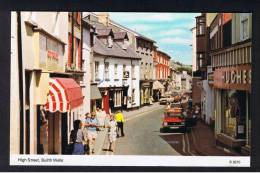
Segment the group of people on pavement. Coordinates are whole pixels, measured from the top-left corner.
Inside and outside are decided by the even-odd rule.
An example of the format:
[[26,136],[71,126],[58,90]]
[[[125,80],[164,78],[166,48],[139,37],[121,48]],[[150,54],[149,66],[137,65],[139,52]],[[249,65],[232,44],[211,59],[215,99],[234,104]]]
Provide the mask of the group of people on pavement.
[[125,123],[124,117],[121,111],[117,111],[116,114],[108,114],[103,110],[102,110],[98,108],[97,107],[96,112],[92,112],[91,114],[87,113],[85,115],[85,119],[81,121],[82,120],[75,120],[74,123],[74,128],[71,132],[70,137],[70,143],[69,147],[71,148],[71,154],[79,155],[82,154],[90,154],[90,155],[95,153],[94,149],[95,143],[96,140],[98,135],[98,131],[102,131],[106,129],[109,131],[107,131],[109,143],[108,150],[114,152],[115,150],[115,142],[116,140],[119,136],[119,130],[122,138],[123,137],[125,136],[123,126],[124,128],[124,121]]

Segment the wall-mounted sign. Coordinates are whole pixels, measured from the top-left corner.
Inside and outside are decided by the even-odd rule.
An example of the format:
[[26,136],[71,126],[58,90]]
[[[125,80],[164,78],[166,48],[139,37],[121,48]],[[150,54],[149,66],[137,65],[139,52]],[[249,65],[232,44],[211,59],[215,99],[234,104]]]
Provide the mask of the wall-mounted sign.
[[64,45],[58,41],[47,36],[48,35],[40,34],[39,39],[39,48],[40,46],[39,55],[39,67],[43,69],[58,72],[63,72],[64,70]]
[[251,65],[240,65],[238,66],[227,67],[216,69],[214,72],[214,82],[213,84],[215,88],[228,89],[244,90],[251,91]]
[[59,59],[59,57],[58,53],[50,50],[48,50],[47,53],[47,57],[50,58],[57,60]]
[[123,74],[123,78],[129,78],[129,71],[124,71]]

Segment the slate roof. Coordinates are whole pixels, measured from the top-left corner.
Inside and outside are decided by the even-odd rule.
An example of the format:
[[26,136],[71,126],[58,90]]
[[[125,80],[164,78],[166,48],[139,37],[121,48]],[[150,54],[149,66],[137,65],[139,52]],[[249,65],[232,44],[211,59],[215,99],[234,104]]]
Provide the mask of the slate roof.
[[128,38],[127,32],[116,32],[118,33],[114,33],[114,39],[118,40],[119,39],[123,39]]

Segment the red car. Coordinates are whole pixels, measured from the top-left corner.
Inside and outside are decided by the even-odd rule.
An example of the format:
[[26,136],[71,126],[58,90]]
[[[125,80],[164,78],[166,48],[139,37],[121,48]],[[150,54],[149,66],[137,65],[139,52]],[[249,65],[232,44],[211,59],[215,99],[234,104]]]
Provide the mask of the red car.
[[165,109],[163,121],[162,126],[162,128],[160,128],[160,132],[163,133],[167,131],[174,130],[181,130],[182,132],[186,132],[186,127],[185,118],[182,114],[182,108],[176,107],[173,108]]

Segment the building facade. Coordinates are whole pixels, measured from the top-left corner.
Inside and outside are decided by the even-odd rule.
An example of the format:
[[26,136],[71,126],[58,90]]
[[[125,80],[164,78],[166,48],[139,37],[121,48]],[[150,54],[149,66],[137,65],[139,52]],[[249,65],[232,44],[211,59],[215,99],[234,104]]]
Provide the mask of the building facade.
[[252,14],[248,13],[218,13],[217,15],[210,25],[210,54],[212,66],[214,72],[213,76],[214,97],[215,129],[217,144],[232,149],[240,151],[249,156],[251,145],[251,81],[251,47],[252,25]]
[[95,26],[97,35],[93,37],[95,41],[93,47],[93,68],[92,76],[93,74],[93,79],[100,91],[102,96],[102,100],[96,104],[97,106],[104,109],[107,113],[112,112],[119,109],[124,110],[129,109],[136,108],[140,106],[139,78],[139,60],[141,59],[129,45],[129,38],[127,32],[115,32],[109,27],[108,27],[102,23],[100,23],[97,17],[90,14],[87,16],[85,21],[91,25],[91,26]]
[[[11,146],[15,144],[15,149],[10,153],[17,154],[60,154],[64,152],[68,139],[69,129],[73,123],[69,120],[78,118],[80,114],[79,110],[82,105],[83,99],[81,88],[77,82],[72,78],[70,73],[65,72],[68,54],[67,44],[68,42],[68,12],[15,12],[11,14],[18,14],[12,20],[17,28],[18,62],[20,89],[18,95],[20,96],[19,101],[20,104],[19,111],[11,113],[11,125],[15,121],[19,119],[19,123],[16,127],[18,132],[15,132],[16,137],[11,139]],[[12,61],[14,65],[18,64],[15,57]],[[10,93],[18,91],[12,88]],[[42,106],[46,110],[41,110]],[[13,104],[10,105],[12,110]],[[73,91],[69,88],[73,87]],[[75,93],[72,96],[71,92]],[[15,43],[13,45],[15,50]]]

